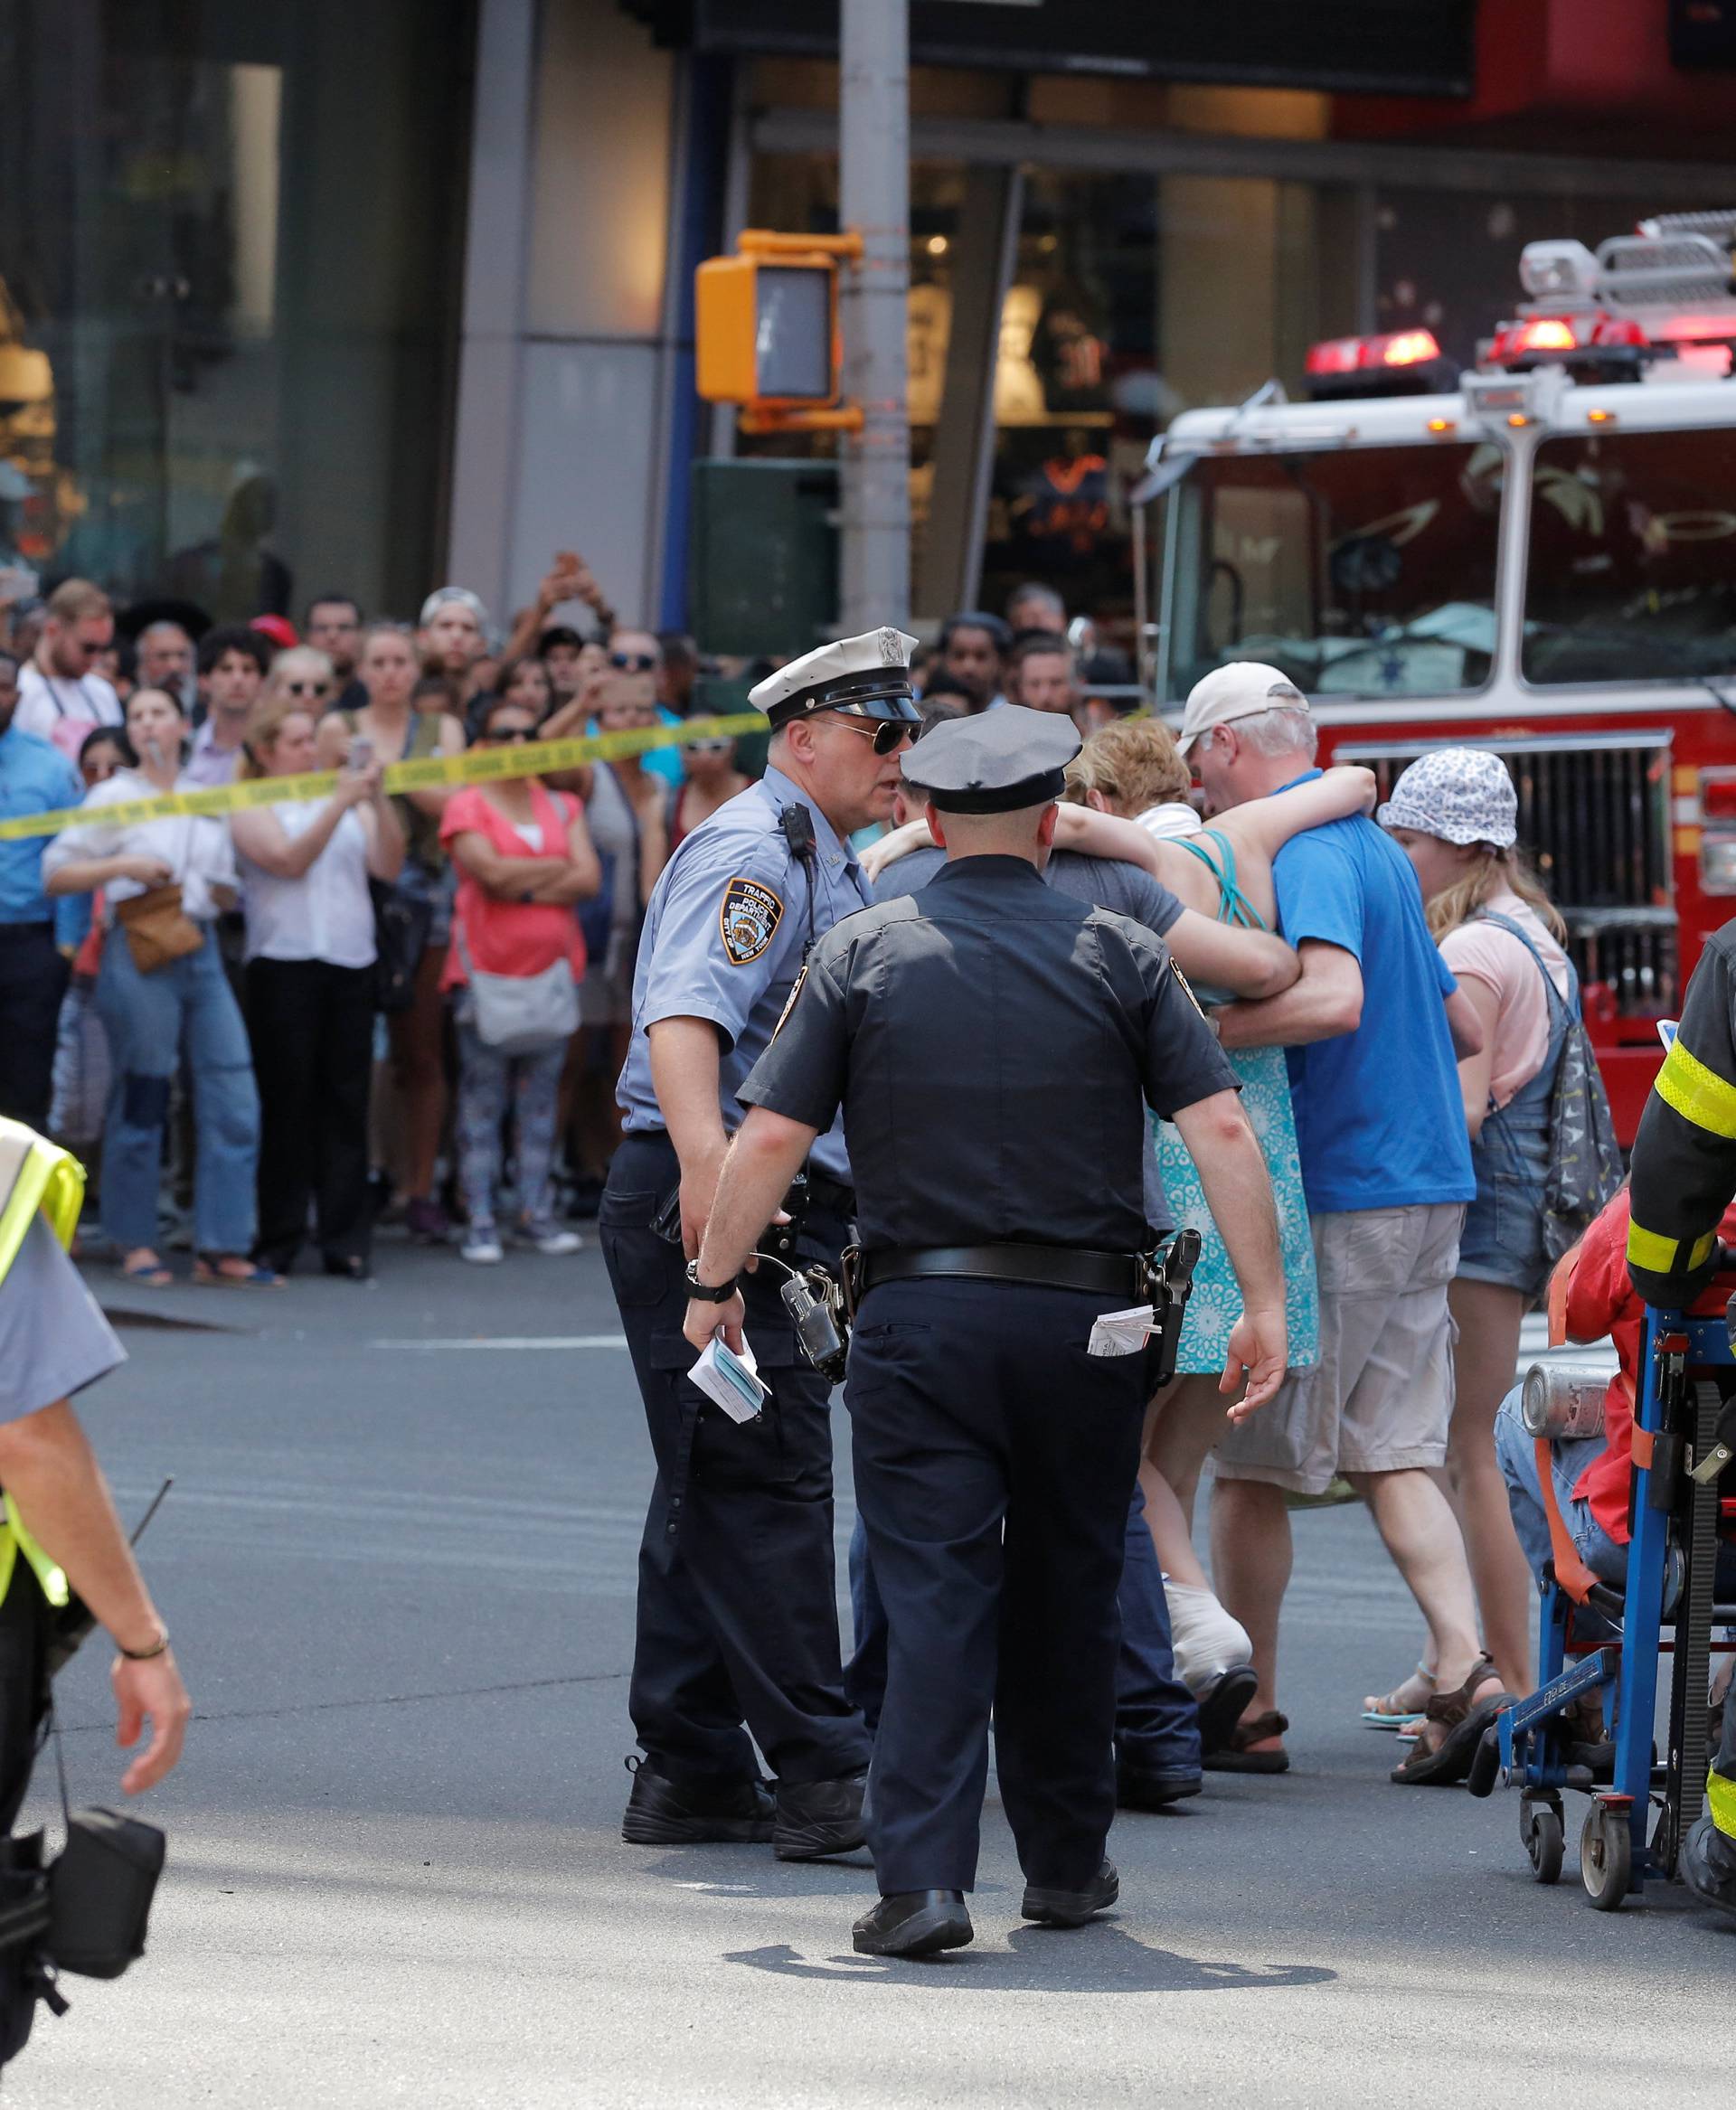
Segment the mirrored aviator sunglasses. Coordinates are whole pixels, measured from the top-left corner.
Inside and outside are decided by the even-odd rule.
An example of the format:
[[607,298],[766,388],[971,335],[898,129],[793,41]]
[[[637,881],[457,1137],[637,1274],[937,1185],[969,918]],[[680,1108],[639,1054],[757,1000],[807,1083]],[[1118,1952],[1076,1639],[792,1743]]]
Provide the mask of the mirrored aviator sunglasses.
[[918,727],[914,721],[902,720],[874,720],[842,707],[830,712],[835,721],[872,739],[875,755],[884,758],[895,752],[906,740],[913,739]]

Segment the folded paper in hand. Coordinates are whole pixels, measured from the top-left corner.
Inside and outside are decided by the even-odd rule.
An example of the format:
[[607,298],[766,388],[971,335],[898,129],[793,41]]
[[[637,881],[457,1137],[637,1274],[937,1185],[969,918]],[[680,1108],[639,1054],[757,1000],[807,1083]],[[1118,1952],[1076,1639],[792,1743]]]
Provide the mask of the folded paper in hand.
[[1142,1349],[1154,1329],[1154,1307],[1150,1304],[1099,1315],[1095,1322],[1088,1343],[1088,1353],[1094,1357],[1115,1357],[1132,1354]]
[[770,1389],[758,1378],[756,1359],[744,1335],[742,1352],[739,1356],[728,1348],[720,1333],[708,1343],[689,1372],[690,1380],[728,1416],[741,1424],[755,1418]]

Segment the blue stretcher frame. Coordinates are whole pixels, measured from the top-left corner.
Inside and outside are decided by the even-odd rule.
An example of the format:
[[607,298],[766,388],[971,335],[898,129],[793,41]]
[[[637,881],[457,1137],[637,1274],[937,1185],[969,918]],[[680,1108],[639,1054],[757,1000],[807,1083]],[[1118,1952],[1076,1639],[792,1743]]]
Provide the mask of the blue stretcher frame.
[[[1628,1842],[1626,1896],[1639,1895],[1646,1882],[1673,1874],[1675,1847],[1688,1825],[1681,1809],[1665,1810],[1669,1831],[1654,1832],[1650,1823],[1655,1794],[1666,1789],[1675,1754],[1664,1767],[1654,1764],[1653,1736],[1675,1488],[1660,1490],[1662,1503],[1654,1500],[1651,1446],[1635,1444],[1633,1512],[1619,1642],[1597,1645],[1569,1665],[1565,1639],[1573,1602],[1548,1576],[1542,1591],[1538,1688],[1499,1716],[1495,1726],[1502,1776],[1525,1793],[1521,1828],[1530,1847],[1527,1812],[1552,1810],[1559,1827],[1562,1788],[1593,1794],[1593,1816],[1613,1826],[1626,1818]],[[1635,1427],[1656,1436],[1666,1428],[1665,1386],[1735,1363],[1726,1315],[1694,1315],[1647,1307]],[[1607,1725],[1612,1695],[1618,1693],[1612,1784],[1608,1789],[1593,1789],[1588,1776],[1565,1763],[1563,1711],[1580,1693],[1601,1691]],[[1532,1860],[1541,1880],[1553,1881],[1560,1867],[1558,1832],[1553,1873],[1546,1873],[1534,1849]],[[1698,1800],[1699,1785],[1678,1780],[1676,1788]]]

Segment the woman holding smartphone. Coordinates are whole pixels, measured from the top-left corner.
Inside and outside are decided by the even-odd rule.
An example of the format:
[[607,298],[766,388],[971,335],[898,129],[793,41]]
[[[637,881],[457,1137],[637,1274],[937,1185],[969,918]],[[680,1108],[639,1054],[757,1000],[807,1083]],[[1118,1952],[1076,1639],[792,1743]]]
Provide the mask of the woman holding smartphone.
[[[404,862],[404,840],[376,761],[359,757],[334,796],[321,803],[301,800],[249,808],[231,817],[245,911],[247,1013],[262,1107],[257,1257],[287,1275],[305,1236],[311,1200],[326,1274],[361,1281],[371,1272],[367,1131],[376,951],[370,879],[393,881]],[[314,769],[318,736],[312,710],[288,693],[258,708],[248,728],[242,778],[288,777]]]

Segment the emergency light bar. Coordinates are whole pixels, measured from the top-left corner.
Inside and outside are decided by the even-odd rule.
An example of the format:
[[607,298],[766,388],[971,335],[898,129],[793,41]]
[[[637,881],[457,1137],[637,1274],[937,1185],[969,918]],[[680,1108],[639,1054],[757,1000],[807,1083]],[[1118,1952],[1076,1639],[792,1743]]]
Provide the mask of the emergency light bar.
[[1498,325],[1488,354],[1496,364],[1507,364],[1537,357],[1588,352],[1642,350],[1647,345],[1646,334],[1637,322],[1591,310],[1565,315],[1536,316]]
[[1374,372],[1429,363],[1441,357],[1440,348],[1431,330],[1416,329],[1385,334],[1321,341],[1310,347],[1306,358],[1306,372],[1312,376],[1333,376]]

